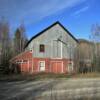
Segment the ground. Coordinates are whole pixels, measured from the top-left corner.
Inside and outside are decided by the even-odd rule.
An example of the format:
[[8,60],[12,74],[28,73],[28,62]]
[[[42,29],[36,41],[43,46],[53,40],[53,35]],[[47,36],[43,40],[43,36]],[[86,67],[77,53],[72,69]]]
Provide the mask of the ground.
[[100,78],[82,78],[84,79],[78,78],[62,78],[60,79],[45,79],[34,81],[33,80],[27,81],[25,80],[21,81],[5,82],[6,81],[0,82],[0,100],[100,100]]

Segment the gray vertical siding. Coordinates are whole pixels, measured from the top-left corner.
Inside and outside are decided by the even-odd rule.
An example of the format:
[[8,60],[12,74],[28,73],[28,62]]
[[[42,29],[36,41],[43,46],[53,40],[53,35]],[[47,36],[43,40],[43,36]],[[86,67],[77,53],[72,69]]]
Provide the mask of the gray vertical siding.
[[[49,58],[61,58],[61,42],[57,41],[59,42],[55,41],[61,36],[62,36],[61,39],[61,40],[65,42],[67,44],[63,44],[62,42],[62,57],[65,58],[70,58],[70,55],[73,56],[75,47],[77,46],[77,42],[68,34],[66,32],[59,24],[56,24],[55,26],[49,29],[42,34],[36,38],[32,40],[26,49],[33,49],[33,56],[35,57],[44,58],[48,57]],[[39,52],[39,46],[40,44],[44,44],[45,46],[45,52],[43,53]]]

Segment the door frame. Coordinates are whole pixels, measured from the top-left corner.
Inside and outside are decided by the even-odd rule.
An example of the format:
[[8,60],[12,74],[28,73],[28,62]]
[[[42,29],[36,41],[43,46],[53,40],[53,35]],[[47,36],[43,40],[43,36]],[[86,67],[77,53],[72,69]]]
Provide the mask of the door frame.
[[[38,64],[38,70],[42,72],[43,71],[45,71],[46,68],[45,67],[46,67],[45,62],[46,61],[39,61]],[[40,68],[40,63],[43,62],[44,63],[44,70],[42,70]]]
[[[74,68],[74,64],[73,61],[69,61],[71,62],[68,62],[68,73],[72,73]],[[71,66],[70,65],[71,63]],[[71,71],[70,69],[71,68]]]

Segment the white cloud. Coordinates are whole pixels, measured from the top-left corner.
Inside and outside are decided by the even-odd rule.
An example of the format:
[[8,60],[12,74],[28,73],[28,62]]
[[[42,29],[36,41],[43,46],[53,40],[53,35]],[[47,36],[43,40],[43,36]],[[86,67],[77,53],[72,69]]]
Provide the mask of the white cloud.
[[89,6],[86,6],[80,9],[73,13],[75,14],[72,15],[77,16],[75,15],[80,16],[80,14],[88,10],[89,8]]
[[[13,21],[11,22],[17,22],[23,20],[27,21],[25,22],[27,23],[31,23],[35,21],[37,21],[47,16],[54,14],[59,11],[65,9],[65,8],[68,9],[77,5],[86,1],[87,0],[0,0],[0,15],[3,16],[7,17],[9,19]],[[88,10],[87,6],[86,8],[84,8],[76,12],[76,14],[77,14],[86,10],[87,8]]]
[[[32,19],[33,17],[33,21],[35,17],[35,20],[38,20],[50,15],[55,14],[57,12],[62,10],[66,8],[67,9],[68,9],[77,5],[86,1],[87,0],[61,0],[63,1],[59,0],[36,0],[38,1],[34,3],[34,0],[31,0],[27,5],[27,9],[25,10],[21,16],[23,16],[20,18],[25,18],[26,16],[26,19],[30,18],[30,15]],[[34,5],[36,6],[33,6]]]

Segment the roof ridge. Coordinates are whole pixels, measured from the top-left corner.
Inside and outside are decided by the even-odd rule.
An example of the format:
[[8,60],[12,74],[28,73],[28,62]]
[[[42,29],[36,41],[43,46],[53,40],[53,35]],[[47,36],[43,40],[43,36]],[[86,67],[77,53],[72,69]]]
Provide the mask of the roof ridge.
[[51,28],[57,24],[58,24],[71,36],[77,43],[78,41],[66,28],[58,21],[56,21],[56,22],[52,24],[43,30],[32,37],[27,43],[24,48],[26,48],[31,41],[35,38],[42,34],[44,32]]

